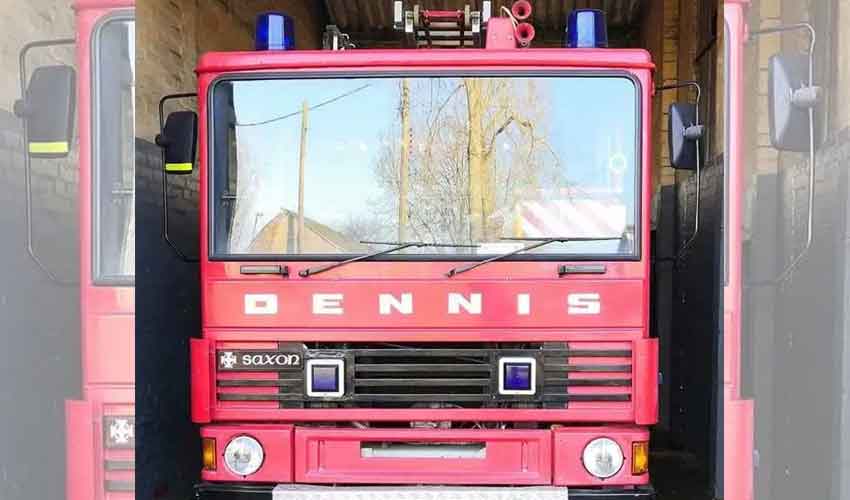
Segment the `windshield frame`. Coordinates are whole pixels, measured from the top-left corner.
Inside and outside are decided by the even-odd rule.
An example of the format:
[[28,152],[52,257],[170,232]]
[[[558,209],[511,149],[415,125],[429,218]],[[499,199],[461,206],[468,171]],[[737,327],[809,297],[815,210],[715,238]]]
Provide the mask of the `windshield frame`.
[[97,286],[116,287],[120,286],[127,287],[135,287],[135,274],[106,274],[103,269],[102,262],[102,250],[103,243],[101,239],[102,230],[101,225],[102,220],[100,206],[103,200],[103,196],[101,184],[102,150],[101,145],[103,141],[102,132],[102,121],[99,113],[101,98],[102,83],[101,79],[103,70],[101,57],[102,39],[105,28],[114,23],[129,22],[137,22],[132,8],[108,14],[98,20],[92,31],[90,50],[91,79],[90,92],[90,112],[91,136],[90,140],[91,148],[90,158],[91,246],[91,261],[92,285]]
[[[585,78],[624,78],[634,85],[635,125],[634,137],[635,145],[635,220],[633,252],[628,254],[581,254],[559,253],[532,254],[522,253],[502,260],[506,262],[535,262],[592,261],[633,262],[642,260],[643,226],[643,180],[645,175],[643,157],[645,149],[641,139],[643,135],[643,87],[637,75],[630,71],[622,69],[591,70],[583,69],[543,69],[539,70],[507,69],[488,70],[455,68],[450,69],[412,68],[404,71],[388,70],[335,70],[294,72],[276,72],[226,73],[216,76],[209,84],[205,97],[206,113],[206,155],[207,233],[207,257],[208,261],[235,262],[266,261],[283,262],[329,262],[345,260],[361,256],[366,253],[312,254],[253,254],[216,252],[215,245],[216,207],[215,179],[216,173],[215,135],[218,113],[215,103],[215,94],[219,84],[236,81],[277,80],[291,80],[365,78],[446,78],[481,77],[496,78],[500,77],[555,78],[562,77]],[[372,262],[473,262],[485,260],[499,254],[388,254],[368,261]]]

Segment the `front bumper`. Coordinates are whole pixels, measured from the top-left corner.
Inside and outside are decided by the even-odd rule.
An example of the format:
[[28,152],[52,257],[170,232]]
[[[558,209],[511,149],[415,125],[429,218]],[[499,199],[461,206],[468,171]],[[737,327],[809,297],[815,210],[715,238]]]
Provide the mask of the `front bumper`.
[[[649,441],[648,429],[642,427],[624,426],[563,427],[551,429],[426,429],[381,428],[367,429],[308,427],[266,424],[206,426],[200,430],[203,438],[214,440],[219,464],[212,470],[201,472],[203,482],[250,485],[257,484],[387,485],[542,486],[600,488],[627,488],[649,484],[649,474],[631,475],[631,456],[634,442]],[[602,436],[617,441],[624,455],[624,465],[617,474],[603,481],[590,475],[581,463],[582,449],[593,439]],[[231,473],[222,462],[225,446],[239,435],[249,435],[261,443],[265,451],[264,463],[259,470],[247,478]],[[457,454],[452,449],[445,455],[435,455],[435,450],[473,444],[481,449],[473,456]],[[400,444],[393,453],[380,456],[376,453]]]
[[655,500],[656,496],[654,489],[650,486],[631,488],[605,488],[583,489],[546,486],[540,487],[504,487],[402,486],[320,486],[295,484],[281,485],[245,485],[210,483],[202,483],[195,487],[196,500],[360,500],[367,498],[378,500],[385,498],[395,500],[575,500]]

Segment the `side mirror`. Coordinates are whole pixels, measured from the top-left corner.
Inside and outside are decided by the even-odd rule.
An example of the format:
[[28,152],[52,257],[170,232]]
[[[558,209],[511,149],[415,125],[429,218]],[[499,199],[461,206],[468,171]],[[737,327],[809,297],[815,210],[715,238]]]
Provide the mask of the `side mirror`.
[[73,134],[76,85],[76,73],[72,67],[65,65],[52,65],[36,68],[33,72],[23,98],[15,103],[15,114],[24,120],[28,139],[27,149],[29,156],[35,158],[62,158],[69,154]]
[[164,171],[168,174],[184,175],[192,173],[196,155],[197,143],[198,119],[197,114],[192,111],[176,111],[168,115],[165,125],[155,141],[157,145],[164,149]]
[[776,54],[769,59],[769,111],[770,139],[773,147],[781,151],[808,152],[810,148],[810,129],[809,110],[816,106],[819,96],[819,87],[809,87],[809,56],[805,54]]
[[698,141],[702,138],[704,127],[698,123],[698,110],[697,105],[688,103],[675,103],[670,105],[668,116],[668,141],[670,156],[670,163],[673,168],[687,170],[696,170],[698,166]]

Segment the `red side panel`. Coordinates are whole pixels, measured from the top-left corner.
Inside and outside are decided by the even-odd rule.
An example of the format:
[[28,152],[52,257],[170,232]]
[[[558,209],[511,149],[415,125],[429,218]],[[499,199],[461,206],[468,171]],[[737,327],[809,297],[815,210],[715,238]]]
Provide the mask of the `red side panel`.
[[723,12],[726,24],[727,59],[725,65],[728,87],[727,118],[728,198],[728,218],[726,244],[728,249],[726,274],[727,278],[724,290],[723,360],[724,364],[724,442],[723,451],[724,497],[729,500],[751,500],[754,496],[753,476],[754,422],[754,402],[742,398],[740,389],[741,375],[741,334],[743,270],[743,241],[745,188],[744,139],[744,51],[747,35],[747,11],[750,0],[725,0]]
[[735,466],[731,468],[727,465],[724,469],[725,478],[724,491],[729,498],[736,500],[750,500],[754,498],[753,457],[754,441],[754,404],[752,400],[735,399],[728,396],[724,407],[724,449],[739,454],[730,457],[728,452],[724,453],[724,461],[732,461]]
[[[551,433],[546,430],[418,430],[414,429],[360,430],[344,429],[298,428],[295,433],[295,481],[305,483],[431,484],[493,484],[532,485],[551,484],[552,464]],[[429,457],[426,443],[444,446],[465,445],[483,449],[479,453],[461,457],[449,455],[445,457]],[[377,443],[387,443],[391,445],[412,445],[419,450],[408,450],[392,457],[367,452],[381,447]]]
[[634,375],[635,397],[634,401],[635,423],[639,425],[653,425],[658,421],[658,339],[638,339],[634,343]]
[[[554,484],[570,486],[614,486],[641,485],[649,483],[649,474],[631,475],[632,449],[632,442],[649,441],[649,432],[647,428],[606,426],[607,427],[577,427],[554,429],[554,436]],[[584,448],[590,441],[601,436],[609,438],[617,442],[622,449],[625,459],[622,467],[619,472],[612,477],[604,480],[598,479],[587,472],[581,461],[581,455]]]
[[196,423],[209,423],[211,419],[211,363],[210,342],[205,339],[190,339],[191,390],[191,413],[192,421]]
[[66,461],[67,465],[66,478],[67,500],[95,500],[95,441],[93,419],[94,412],[92,403],[87,401],[66,401]]

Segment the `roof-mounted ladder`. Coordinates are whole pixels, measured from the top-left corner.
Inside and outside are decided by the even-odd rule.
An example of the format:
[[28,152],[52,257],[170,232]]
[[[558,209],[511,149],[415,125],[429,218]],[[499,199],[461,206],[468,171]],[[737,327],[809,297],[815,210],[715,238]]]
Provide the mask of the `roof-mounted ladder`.
[[433,10],[423,9],[417,4],[413,5],[412,9],[407,9],[404,0],[397,0],[394,4],[394,29],[404,33],[407,46],[415,48],[455,48],[470,47],[483,48],[485,44],[483,33],[491,16],[492,10],[492,1],[484,0],[480,11],[473,11],[470,5],[466,5],[463,10]]

